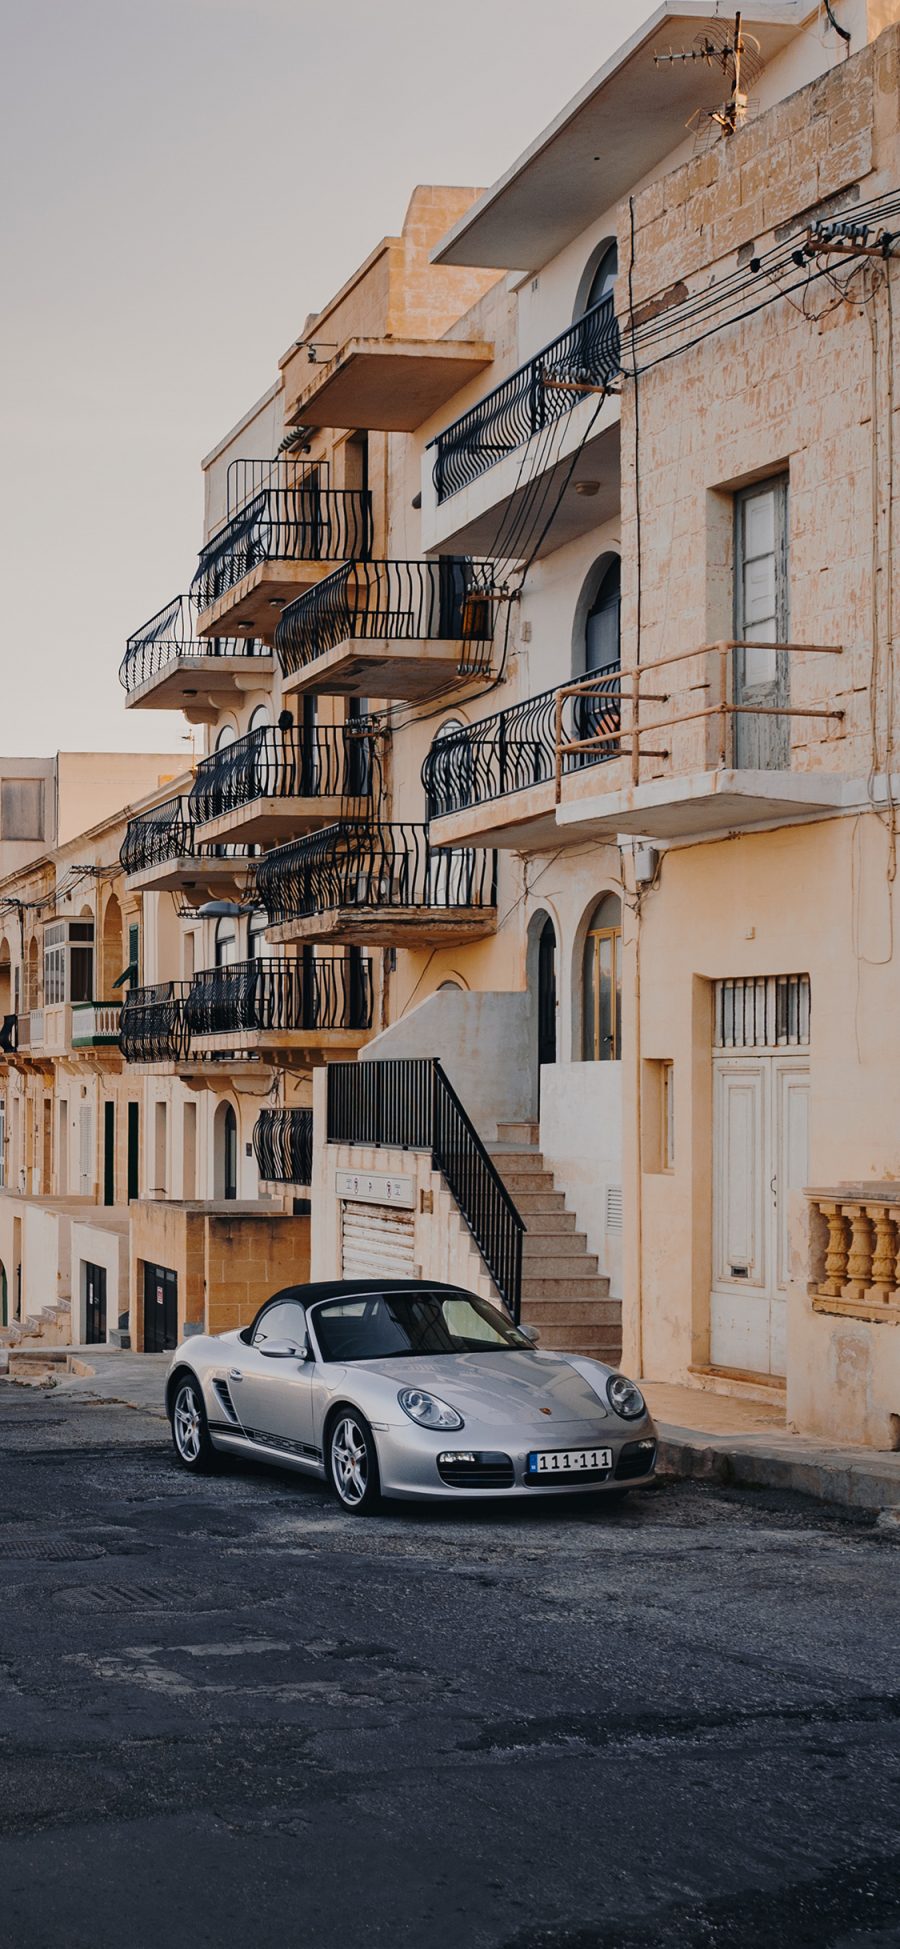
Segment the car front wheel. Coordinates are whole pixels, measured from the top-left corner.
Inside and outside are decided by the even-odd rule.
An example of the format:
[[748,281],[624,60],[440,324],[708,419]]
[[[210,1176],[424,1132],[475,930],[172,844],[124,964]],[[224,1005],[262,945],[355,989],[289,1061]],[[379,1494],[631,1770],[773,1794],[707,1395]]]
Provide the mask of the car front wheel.
[[171,1410],[171,1426],[173,1442],[178,1460],[188,1470],[199,1473],[209,1471],[215,1464],[215,1454],[209,1433],[206,1414],[199,1385],[192,1377],[184,1376],[176,1383]]
[[355,1515],[371,1514],[378,1508],[380,1501],[379,1473],[373,1436],[365,1419],[354,1410],[345,1409],[338,1412],[331,1424],[328,1443],[328,1464],[332,1485],[341,1505],[347,1513]]

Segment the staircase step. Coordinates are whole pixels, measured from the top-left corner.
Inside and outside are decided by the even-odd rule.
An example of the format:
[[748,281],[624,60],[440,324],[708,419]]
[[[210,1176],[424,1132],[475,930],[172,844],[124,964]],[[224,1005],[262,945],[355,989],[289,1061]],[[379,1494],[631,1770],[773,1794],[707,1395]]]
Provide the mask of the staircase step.
[[[536,1232],[530,1225],[523,1240],[523,1259],[571,1258],[579,1259],[595,1256],[588,1254],[586,1234],[572,1230],[561,1234]],[[587,1270],[597,1271],[598,1267],[595,1261]]]
[[539,1126],[537,1122],[531,1121],[526,1121],[514,1122],[499,1122],[497,1126],[498,1134],[498,1142],[503,1143],[515,1143],[536,1144],[539,1137]]
[[616,1366],[621,1356],[621,1335],[608,1327],[583,1324],[574,1324],[558,1327],[548,1326],[540,1329],[540,1347],[544,1351],[577,1352],[599,1359],[610,1365]]
[[527,1220],[529,1213],[561,1215],[565,1213],[565,1197],[563,1193],[553,1190],[535,1190],[521,1193],[514,1200],[521,1215]]
[[[575,1213],[562,1209],[553,1209],[546,1211],[539,1209],[530,1212],[527,1221],[526,1241],[544,1238],[567,1241],[575,1232],[577,1221]],[[540,1193],[533,1201],[536,1205],[540,1206],[541,1198]],[[524,1206],[519,1199],[520,1214],[524,1215]],[[566,1249],[565,1242],[562,1249]]]
[[491,1147],[489,1155],[502,1176],[509,1170],[521,1172],[540,1171],[545,1169],[542,1153],[536,1148],[518,1148],[504,1147]]
[[556,1326],[581,1321],[600,1326],[610,1331],[619,1329],[621,1324],[621,1302],[610,1298],[530,1298],[522,1300],[522,1316],[526,1322],[548,1332],[555,1330]]
[[593,1278],[599,1275],[599,1258],[583,1249],[567,1251],[568,1240],[561,1241],[563,1249],[549,1254],[529,1249],[527,1233],[523,1245],[523,1270],[526,1276],[559,1279],[576,1279]]
[[504,1184],[515,1201],[520,1193],[526,1195],[538,1191],[552,1192],[555,1187],[555,1181],[552,1173],[543,1169],[525,1172],[506,1169],[500,1173]]
[[522,1300],[544,1298],[605,1300],[609,1295],[609,1280],[607,1276],[583,1275],[537,1276],[531,1273],[523,1273],[522,1284]]

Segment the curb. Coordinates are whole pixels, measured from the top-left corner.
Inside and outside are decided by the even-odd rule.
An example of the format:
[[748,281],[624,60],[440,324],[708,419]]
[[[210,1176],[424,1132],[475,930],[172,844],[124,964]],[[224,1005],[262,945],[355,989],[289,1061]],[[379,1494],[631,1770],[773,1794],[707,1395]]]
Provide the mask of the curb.
[[900,1471],[895,1467],[881,1467],[874,1455],[872,1461],[848,1461],[832,1451],[797,1456],[769,1450],[742,1448],[727,1442],[711,1443],[700,1434],[689,1435],[683,1430],[659,1426],[658,1466],[660,1473],[726,1485],[787,1490],[818,1500],[876,1513],[886,1509],[900,1509]]

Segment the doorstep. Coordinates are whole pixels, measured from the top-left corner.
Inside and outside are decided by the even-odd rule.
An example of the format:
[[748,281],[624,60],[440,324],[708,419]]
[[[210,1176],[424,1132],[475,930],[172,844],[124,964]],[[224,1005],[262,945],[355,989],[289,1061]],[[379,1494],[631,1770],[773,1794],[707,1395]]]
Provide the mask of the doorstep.
[[682,1386],[648,1380],[640,1382],[660,1433],[660,1473],[730,1484],[788,1490],[860,1510],[878,1511],[900,1507],[900,1453],[794,1434],[787,1427],[784,1407],[781,1403],[713,1393],[697,1386]]

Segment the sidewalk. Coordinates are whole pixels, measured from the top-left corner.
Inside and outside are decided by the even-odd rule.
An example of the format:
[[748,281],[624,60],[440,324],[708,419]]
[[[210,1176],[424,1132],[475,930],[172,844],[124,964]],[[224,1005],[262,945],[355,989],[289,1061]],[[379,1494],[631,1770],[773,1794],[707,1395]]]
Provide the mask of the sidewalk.
[[647,1380],[640,1383],[660,1433],[660,1471],[685,1477],[788,1490],[862,1510],[900,1509],[900,1454],[788,1433],[783,1407],[715,1394],[702,1389]]

